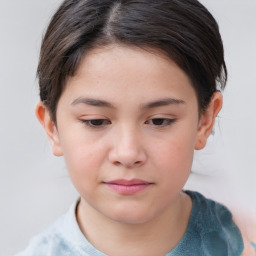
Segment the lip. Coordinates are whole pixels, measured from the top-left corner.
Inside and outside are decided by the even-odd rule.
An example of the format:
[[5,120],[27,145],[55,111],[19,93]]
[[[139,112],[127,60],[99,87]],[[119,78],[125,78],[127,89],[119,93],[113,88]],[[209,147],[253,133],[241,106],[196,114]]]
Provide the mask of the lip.
[[131,195],[136,194],[144,190],[153,184],[144,180],[138,179],[127,180],[125,179],[119,179],[115,180],[109,181],[103,183],[108,186],[111,189],[120,194],[125,195]]

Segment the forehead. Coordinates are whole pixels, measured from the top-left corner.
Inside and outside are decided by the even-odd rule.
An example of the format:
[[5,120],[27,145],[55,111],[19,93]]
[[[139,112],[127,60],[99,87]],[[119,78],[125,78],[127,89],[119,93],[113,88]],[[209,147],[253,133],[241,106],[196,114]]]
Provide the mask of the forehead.
[[140,101],[153,101],[156,97],[160,98],[167,97],[180,98],[187,101],[194,100],[195,96],[194,88],[191,84],[190,80],[183,70],[178,67],[175,62],[168,58],[163,54],[155,50],[149,49],[147,50],[135,47],[131,47],[111,45],[106,47],[92,50],[84,56],[74,76],[67,79],[66,87],[64,91],[68,91],[68,95],[78,96],[102,97],[110,101],[116,101],[118,96],[124,96],[127,102],[140,99]]

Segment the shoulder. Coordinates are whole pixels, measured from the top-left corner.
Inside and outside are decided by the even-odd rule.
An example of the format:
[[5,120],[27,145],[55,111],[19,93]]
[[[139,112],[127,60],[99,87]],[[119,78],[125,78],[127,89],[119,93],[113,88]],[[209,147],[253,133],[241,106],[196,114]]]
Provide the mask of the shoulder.
[[223,205],[210,199],[205,198],[204,196],[197,192],[186,191],[186,193],[191,197],[193,202],[193,206],[189,225],[193,227],[194,236],[197,235],[201,242],[201,247],[204,251],[204,253],[209,252],[214,252],[214,255],[237,256],[241,255],[243,248],[243,244],[242,237],[240,231],[237,226],[234,222],[231,212]]
[[63,220],[63,216],[61,218],[41,233],[36,236],[30,240],[29,246],[26,249],[26,250],[16,255],[17,256],[31,256],[60,255],[65,255],[64,252],[66,253],[66,252],[70,251],[70,249],[67,242],[60,232],[60,225]]
[[236,227],[236,226],[233,221],[231,212],[223,205],[213,200],[205,198],[202,194],[198,193],[199,192],[186,191],[186,192],[191,198],[193,203],[193,207],[191,215],[192,218],[193,216],[194,224],[202,231],[200,232],[204,231],[207,232],[213,230],[220,230],[224,227],[231,227],[229,228]]
[[72,212],[74,207],[73,205],[66,214],[62,216],[50,226],[42,232],[30,240],[29,246],[26,249],[26,250],[15,255],[16,256],[43,256],[48,255],[46,256],[67,255],[77,255],[75,256],[86,255],[80,252],[80,248],[71,240],[67,234],[70,230],[70,214],[72,217]]

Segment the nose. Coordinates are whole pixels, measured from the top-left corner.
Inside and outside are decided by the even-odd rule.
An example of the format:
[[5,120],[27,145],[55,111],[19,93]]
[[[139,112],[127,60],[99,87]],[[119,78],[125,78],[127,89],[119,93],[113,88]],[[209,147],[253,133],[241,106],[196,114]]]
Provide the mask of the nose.
[[111,163],[117,166],[123,166],[127,168],[131,168],[138,167],[142,165],[146,162],[147,157],[145,149],[143,146],[142,138],[141,138],[140,134],[133,129],[129,129],[125,128],[127,129],[123,129],[120,131],[116,131],[113,139],[112,144],[113,145],[109,153],[109,159]]

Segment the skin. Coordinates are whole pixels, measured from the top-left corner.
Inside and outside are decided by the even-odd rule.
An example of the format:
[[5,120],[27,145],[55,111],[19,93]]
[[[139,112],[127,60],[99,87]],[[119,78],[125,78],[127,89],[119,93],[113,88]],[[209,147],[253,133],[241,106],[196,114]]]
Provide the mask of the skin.
[[[190,174],[194,150],[203,148],[212,129],[215,118],[222,106],[222,96],[218,91],[214,94],[207,110],[199,118],[198,100],[188,77],[174,62],[157,52],[150,52],[137,48],[113,45],[104,48],[92,50],[82,61],[74,77],[69,78],[57,106],[57,124],[53,122],[47,109],[42,102],[38,104],[36,111],[38,119],[42,124],[51,142],[53,153],[57,156],[64,156],[71,179],[81,196],[77,212],[77,219],[83,233],[95,247],[108,255],[163,255],[172,249],[184,235],[188,222],[192,206],[191,199],[183,193],[182,189]],[[120,193],[108,185],[108,182],[117,179],[138,179],[148,182],[147,187],[133,194]]]

